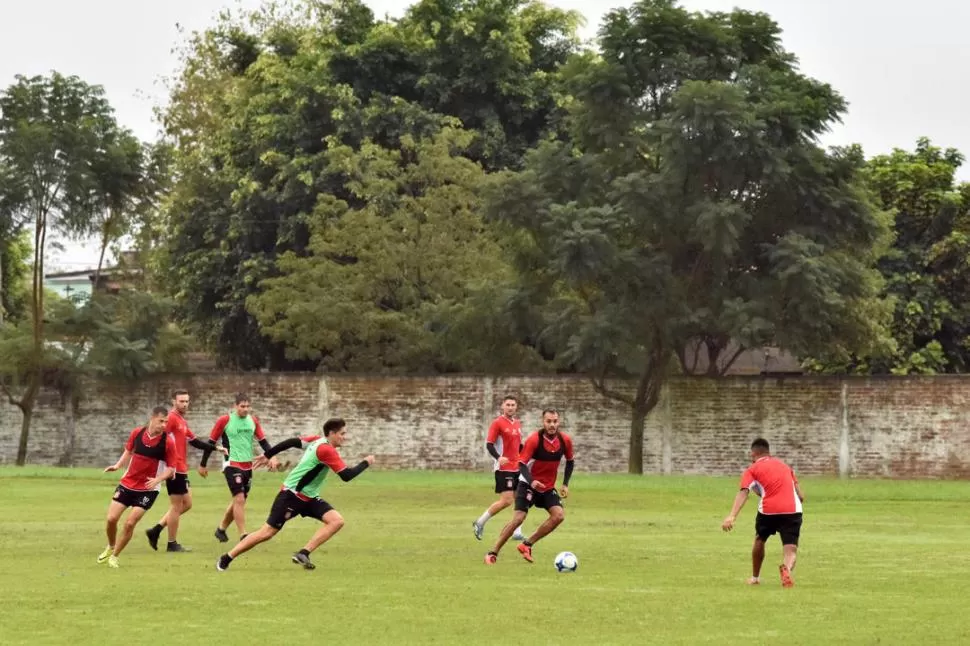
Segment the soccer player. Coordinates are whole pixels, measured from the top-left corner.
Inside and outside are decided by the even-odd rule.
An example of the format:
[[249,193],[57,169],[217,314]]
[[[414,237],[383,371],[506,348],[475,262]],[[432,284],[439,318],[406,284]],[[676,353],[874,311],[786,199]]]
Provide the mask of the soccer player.
[[[475,539],[482,540],[485,525],[490,518],[513,504],[519,473],[519,453],[521,446],[521,421],[515,417],[518,407],[518,400],[514,397],[508,396],[503,399],[501,406],[501,413],[490,425],[486,440],[486,450],[494,458],[495,492],[500,496],[473,524]],[[516,540],[525,540],[520,527],[516,527],[514,538]]]
[[751,458],[753,463],[743,473],[740,483],[740,490],[736,497],[731,511],[722,524],[722,529],[727,532],[732,530],[737,516],[745,504],[750,491],[754,491],[761,496],[755,523],[756,534],[752,551],[752,576],[747,582],[752,585],[760,584],[760,574],[765,555],[765,542],[775,533],[779,533],[783,546],[783,563],[778,567],[783,587],[789,588],[794,585],[792,574],[795,567],[800,530],[802,523],[802,503],[804,499],[793,471],[786,463],[770,455],[769,443],[765,439],[757,438],[751,445]]
[[503,529],[494,547],[485,557],[485,564],[495,564],[500,550],[512,535],[515,529],[523,523],[530,508],[534,506],[545,509],[549,516],[526,541],[519,543],[517,549],[526,561],[533,562],[532,549],[533,545],[556,529],[565,520],[560,494],[555,487],[559,466],[562,460],[566,460],[561,491],[561,499],[568,498],[568,486],[574,467],[573,443],[571,437],[559,430],[560,420],[558,412],[552,409],[545,409],[542,415],[543,428],[528,437],[519,456],[520,479],[515,498],[515,511],[512,519]]
[[344,520],[340,513],[319,496],[319,491],[331,469],[345,482],[352,480],[375,462],[372,454],[353,467],[347,467],[336,450],[346,442],[346,422],[340,418],[328,420],[323,427],[323,436],[308,436],[288,439],[272,447],[254,461],[254,467],[258,468],[274,457],[277,453],[290,448],[304,448],[305,452],[300,461],[289,474],[275,500],[265,524],[258,530],[250,534],[217,561],[216,568],[220,571],[225,571],[234,559],[261,543],[270,540],[280,531],[286,522],[297,515],[319,520],[324,523],[299,552],[293,554],[292,561],[311,571],[315,566],[310,560],[310,553],[326,542],[343,527]]
[[[186,456],[188,443],[201,450],[211,448],[209,444],[198,439],[189,428],[184,416],[188,410],[190,399],[188,391],[181,389],[174,391],[172,398],[173,407],[169,414],[165,431],[174,437],[177,460],[175,464],[176,473],[174,478],[166,481],[166,487],[170,502],[170,507],[159,523],[145,531],[152,550],[158,550],[158,542],[163,528],[168,527],[168,539],[167,552],[188,552],[192,550],[178,543],[177,536],[181,516],[188,512],[192,506],[192,499],[188,475]],[[225,449],[220,448],[215,449],[225,453]]]
[[[246,503],[251,486],[254,455],[253,444],[254,438],[259,442],[264,452],[271,448],[257,417],[251,414],[251,404],[249,396],[239,392],[235,397],[235,408],[228,414],[220,417],[216,422],[209,436],[211,448],[204,451],[198,471],[203,478],[208,476],[207,462],[216,442],[222,439],[228,447],[228,464],[223,470],[232,498],[222,520],[213,535],[221,542],[227,542],[229,538],[225,531],[234,520],[241,538],[245,538],[245,513]],[[274,458],[271,462],[271,468],[278,466]]]
[[[123,453],[116,463],[105,468],[104,472],[117,471],[127,464],[128,467],[115,491],[107,513],[106,526],[108,546],[97,558],[98,564],[107,562],[110,568],[119,568],[118,557],[130,541],[136,525],[152,506],[157,497],[160,483],[174,476],[177,457],[174,439],[165,431],[168,410],[161,406],[153,409],[148,424],[133,430],[130,434]],[[117,537],[118,523],[125,509],[131,507],[121,537]]]

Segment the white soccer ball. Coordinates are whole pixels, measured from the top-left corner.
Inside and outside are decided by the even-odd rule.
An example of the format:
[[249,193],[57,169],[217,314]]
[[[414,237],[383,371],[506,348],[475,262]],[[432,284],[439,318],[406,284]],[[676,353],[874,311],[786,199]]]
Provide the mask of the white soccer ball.
[[578,567],[578,560],[575,554],[567,551],[559,553],[556,557],[554,563],[556,570],[561,573],[574,572]]

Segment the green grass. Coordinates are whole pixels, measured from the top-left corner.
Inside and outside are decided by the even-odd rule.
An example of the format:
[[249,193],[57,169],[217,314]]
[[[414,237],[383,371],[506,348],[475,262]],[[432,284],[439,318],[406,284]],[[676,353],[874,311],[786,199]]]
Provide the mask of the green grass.
[[[292,520],[276,538],[238,559],[225,574],[213,569],[222,548],[211,534],[229,496],[220,474],[193,478],[195,507],[183,520],[181,540],[196,551],[181,556],[150,551],[142,531],[163,514],[167,500],[160,497],[114,571],[94,562],[103,545],[103,516],[117,477],[88,470],[22,469],[0,468],[0,641],[4,644],[123,644],[144,643],[385,644],[953,644],[970,643],[970,616],[963,611],[970,539],[965,483],[805,480],[806,512],[796,589],[782,590],[776,578],[781,546],[771,540],[762,587],[745,587],[755,508],[749,502],[733,535],[718,530],[735,492],[735,478],[576,476],[562,527],[535,548],[537,564],[529,565],[507,548],[494,568],[482,564],[484,553],[509,515],[505,512],[487,526],[485,542],[474,541],[469,524],[493,498],[490,474],[368,472],[351,484],[330,481],[324,495],[346,517],[346,528],[313,556],[319,569],[304,572],[288,560],[318,526],[307,519]],[[263,523],[281,475],[258,473],[249,505],[250,529]],[[555,553],[573,550],[581,561],[577,573],[558,575],[551,564]],[[532,530],[544,512],[532,513],[525,529]]]

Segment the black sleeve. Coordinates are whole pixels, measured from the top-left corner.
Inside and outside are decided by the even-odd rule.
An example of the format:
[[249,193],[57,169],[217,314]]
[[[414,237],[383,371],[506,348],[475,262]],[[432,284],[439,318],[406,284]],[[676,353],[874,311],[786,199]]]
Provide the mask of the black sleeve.
[[271,446],[267,439],[264,438],[258,441],[264,452],[264,453],[270,450],[271,450]]
[[520,462],[519,467],[520,474],[525,478],[530,487],[533,481],[532,477],[531,472],[528,466],[525,462]]
[[370,466],[366,460],[362,461],[354,467],[349,467],[342,470],[337,474],[344,482],[348,482],[356,477]]
[[281,442],[276,445],[264,450],[265,457],[270,458],[274,457],[277,454],[285,450],[293,448],[302,448],[302,440],[298,437],[294,438],[290,438]]
[[215,447],[215,443],[211,439],[206,441],[197,437],[192,440],[188,443],[195,448],[202,450],[203,454],[200,463],[201,466],[206,467],[208,459]]
[[499,459],[500,455],[495,447],[494,442],[486,442],[486,448],[489,454],[495,459]]
[[568,460],[565,467],[563,479],[563,485],[568,486],[573,472],[574,466],[574,460]]

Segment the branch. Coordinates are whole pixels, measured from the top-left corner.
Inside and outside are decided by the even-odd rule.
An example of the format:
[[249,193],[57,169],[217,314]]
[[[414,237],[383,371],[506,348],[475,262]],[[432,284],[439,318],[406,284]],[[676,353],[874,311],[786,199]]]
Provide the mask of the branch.
[[738,349],[724,367],[718,371],[718,376],[724,376],[727,372],[740,356],[747,348],[742,344],[740,344]]
[[16,406],[21,409],[22,412],[25,412],[23,402],[19,400],[15,399],[9,390],[6,384],[0,382],[0,389],[3,393],[7,397],[10,404]]
[[634,398],[617,391],[610,389],[605,385],[606,377],[609,368],[608,363],[604,365],[598,380],[594,375],[589,377],[594,389],[603,396],[626,404],[632,408],[634,405]]

